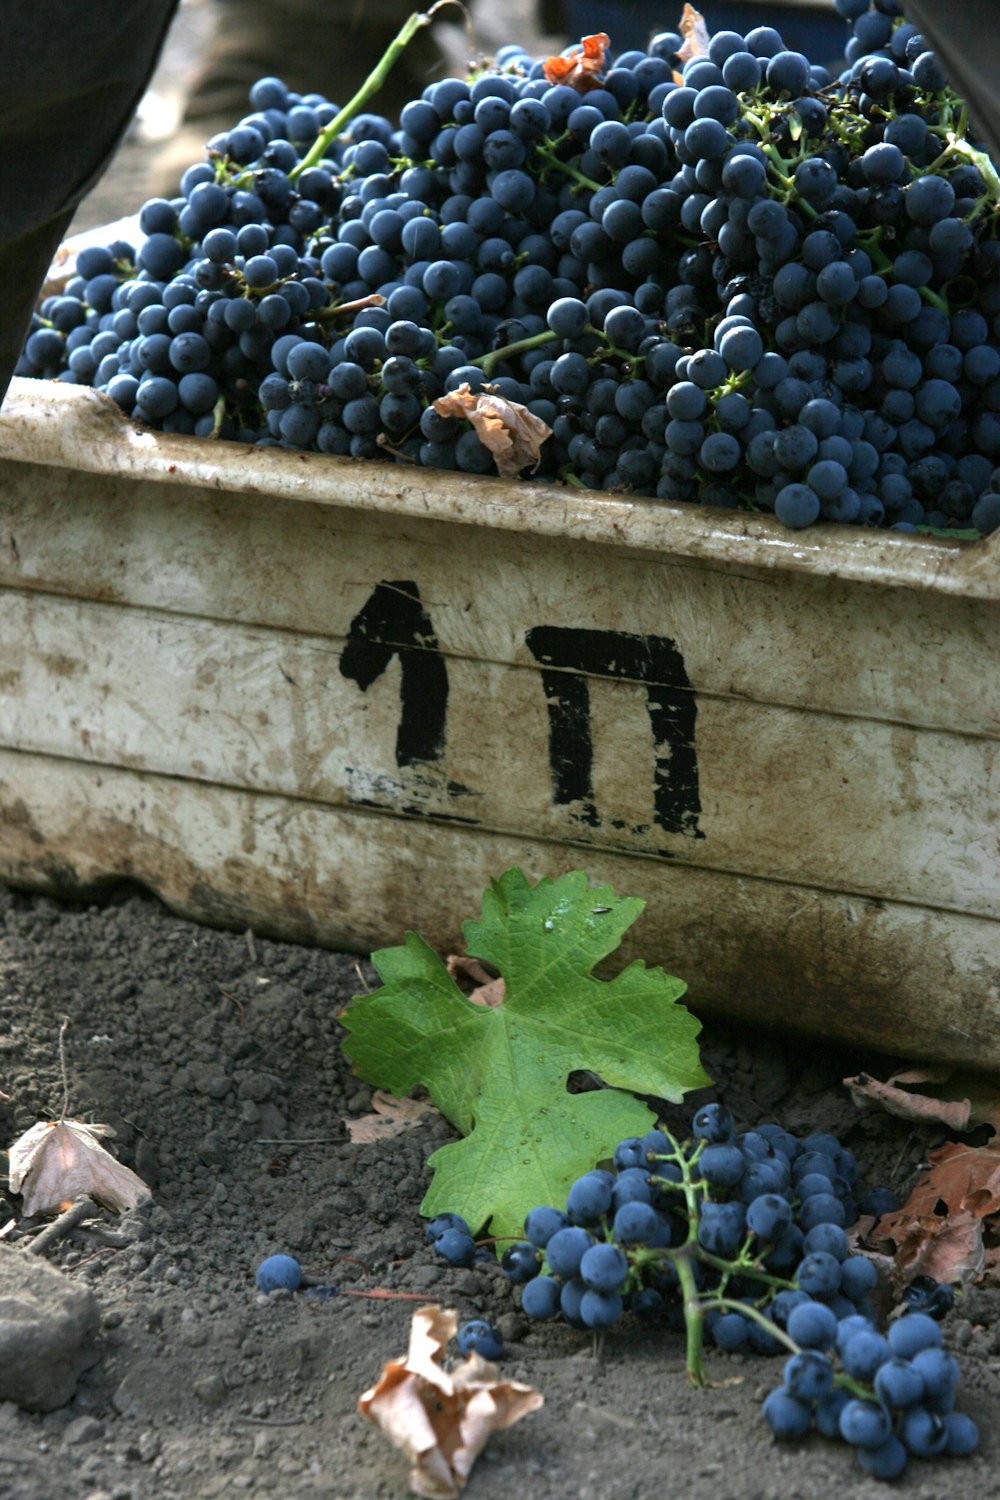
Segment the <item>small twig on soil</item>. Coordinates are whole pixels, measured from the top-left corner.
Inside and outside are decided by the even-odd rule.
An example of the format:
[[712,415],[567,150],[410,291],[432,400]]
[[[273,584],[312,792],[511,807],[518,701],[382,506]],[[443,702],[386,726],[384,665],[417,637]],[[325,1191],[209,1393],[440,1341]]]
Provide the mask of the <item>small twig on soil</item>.
[[331,1144],[338,1144],[342,1143],[341,1137],[326,1137],[324,1138],[258,1138],[254,1143],[259,1144],[272,1144],[301,1146],[306,1145]]
[[370,994],[371,990],[365,978],[359,962],[355,962],[354,966],[354,970],[366,994]]
[[65,1120],[68,1114],[69,1106],[69,1086],[65,1052],[65,1035],[70,1023],[70,1017],[65,1016],[59,1031],[58,1042],[59,1061],[64,1091],[62,1110],[60,1116],[60,1121]]
[[304,1419],[268,1419],[249,1416],[236,1418],[238,1422],[267,1427],[296,1427],[305,1425]]
[[112,1247],[101,1247],[78,1261],[68,1268],[71,1274],[74,1273],[92,1261],[102,1256],[114,1253]]
[[890,1173],[889,1180],[893,1182],[897,1181],[899,1172],[915,1138],[915,1134],[912,1130],[908,1135],[893,1167]]
[[239,1014],[239,1023],[240,1027],[245,1027],[246,1011],[245,1002],[228,990],[220,986],[220,992],[225,1000],[229,1001],[236,1006]]
[[12,1218],[4,1225],[0,1229],[0,1240],[1,1240],[9,1236],[12,1231],[16,1228],[16,1220]]
[[368,1291],[346,1288],[340,1288],[340,1295],[345,1295],[376,1300],[415,1300],[424,1302],[428,1300],[428,1293],[413,1293],[397,1292],[380,1288]]
[[259,961],[257,950],[252,929],[248,928],[245,935],[247,947],[251,963],[256,965]]
[[86,1244],[94,1244],[103,1249],[110,1249],[114,1250],[126,1248],[131,1242],[128,1237],[112,1230],[106,1230],[98,1226],[77,1227],[74,1232],[76,1239]]
[[40,1255],[83,1220],[98,1215],[98,1205],[88,1196],[75,1202],[37,1235],[25,1248],[29,1254]]

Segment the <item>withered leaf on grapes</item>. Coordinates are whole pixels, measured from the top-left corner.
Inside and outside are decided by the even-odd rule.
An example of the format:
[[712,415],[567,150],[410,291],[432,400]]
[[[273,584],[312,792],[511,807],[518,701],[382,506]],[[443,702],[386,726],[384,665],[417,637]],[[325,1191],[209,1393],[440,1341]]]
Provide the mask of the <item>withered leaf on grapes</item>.
[[601,33],[583,37],[580,48],[571,51],[568,56],[560,55],[551,56],[544,62],[544,75],[549,84],[569,86],[582,93],[601,87],[610,40],[607,34]]
[[514,478],[527,468],[535,469],[540,461],[542,445],[551,434],[551,428],[523,405],[488,391],[473,393],[467,383],[433,402],[434,409],[442,416],[464,418],[471,423],[483,445],[492,453],[497,470],[501,477]]

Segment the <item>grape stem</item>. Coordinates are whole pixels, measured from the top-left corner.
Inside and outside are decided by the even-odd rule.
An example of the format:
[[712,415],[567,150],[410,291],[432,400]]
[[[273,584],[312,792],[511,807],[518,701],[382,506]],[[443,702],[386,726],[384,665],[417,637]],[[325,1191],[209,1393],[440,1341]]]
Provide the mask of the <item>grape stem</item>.
[[409,16],[359,90],[320,133],[308,152],[288,175],[293,183],[306,170],[317,165],[321,161],[330,145],[340,134],[350,121],[382,87],[394,65],[418,31],[428,26],[439,11],[449,5],[456,5],[465,12],[465,7],[460,0],[437,0],[427,12],[415,12]]
[[793,1289],[795,1284],[788,1280],[757,1269],[755,1263],[747,1258],[745,1249],[736,1261],[724,1260],[699,1247],[698,1254],[699,1259],[721,1272],[738,1275],[745,1274],[766,1285],[783,1290]]
[[493,375],[496,364],[513,355],[540,347],[557,340],[558,336],[549,329],[537,334],[512,343],[478,358],[468,361],[469,365],[481,368],[489,378]]
[[559,158],[553,150],[538,144],[535,149],[548,165],[559,170],[590,191],[595,192],[600,190],[601,185],[586,176],[577,169]]
[[789,1335],[770,1319],[750,1304],[723,1296],[706,1299],[701,1302],[702,1317],[709,1308],[724,1308],[738,1313],[753,1320],[769,1334],[794,1354],[802,1353],[801,1348]]
[[215,440],[219,438],[226,413],[226,400],[225,395],[220,395],[213,408],[213,424],[211,432],[208,434],[210,439]]

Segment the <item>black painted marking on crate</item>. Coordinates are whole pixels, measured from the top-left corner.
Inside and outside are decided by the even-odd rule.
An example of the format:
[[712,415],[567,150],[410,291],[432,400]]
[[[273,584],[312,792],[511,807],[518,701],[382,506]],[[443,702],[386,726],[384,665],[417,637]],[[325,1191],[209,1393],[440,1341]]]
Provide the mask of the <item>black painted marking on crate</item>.
[[654,786],[654,819],[663,831],[703,839],[699,823],[701,808],[695,733],[697,706],[678,646],[669,638],[581,628],[538,626],[526,631],[526,643],[540,665],[549,718],[549,750],[555,802],[560,805],[578,804],[577,818],[591,826],[599,827],[601,819],[593,798],[593,746],[588,677],[635,681],[645,685],[648,712],[655,744]]
[[413,580],[381,581],[359,613],[352,620],[339,665],[342,676],[355,682],[364,692],[385,671],[394,656],[399,655],[401,670],[401,710],[396,742],[396,764],[402,768],[418,762],[440,760],[444,753],[449,680],[432,623],[422,604],[417,584]]

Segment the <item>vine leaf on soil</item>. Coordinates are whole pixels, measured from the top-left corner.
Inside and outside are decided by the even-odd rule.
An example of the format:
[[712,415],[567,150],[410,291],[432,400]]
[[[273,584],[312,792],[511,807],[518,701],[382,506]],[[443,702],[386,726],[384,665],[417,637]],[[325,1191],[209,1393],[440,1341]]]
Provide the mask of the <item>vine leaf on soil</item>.
[[[652,1129],[657,1117],[626,1089],[674,1101],[709,1082],[699,1063],[697,1020],[678,1001],[687,986],[638,960],[608,982],[593,977],[592,967],[613,952],[645,906],[641,900],[616,898],[610,886],[591,887],[584,871],[532,884],[516,867],[491,883],[484,896],[482,920],[463,924],[468,952],[498,970],[505,983],[502,1005],[476,1005],[462,994],[446,966],[422,938],[409,932],[403,945],[371,956],[384,988],[353,1000],[344,1013],[347,1056],[363,1079],[402,1096],[419,1084],[465,1139],[440,1148],[429,1158],[436,1174],[422,1205],[422,1213],[457,1212],[476,1230],[490,1220],[494,1236],[519,1236],[527,1209],[564,1198],[569,1185],[623,1139]],[[595,1072],[608,1088],[569,1094],[567,1077],[579,1069]]]

